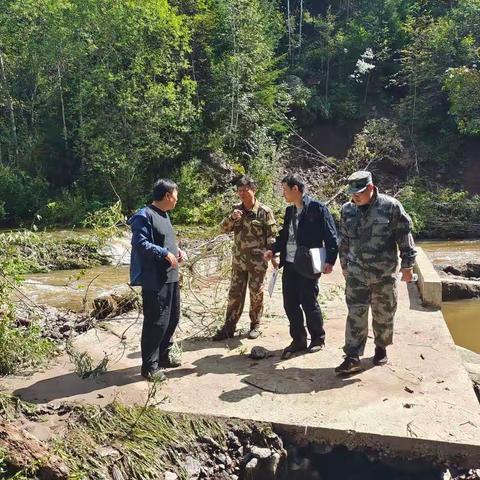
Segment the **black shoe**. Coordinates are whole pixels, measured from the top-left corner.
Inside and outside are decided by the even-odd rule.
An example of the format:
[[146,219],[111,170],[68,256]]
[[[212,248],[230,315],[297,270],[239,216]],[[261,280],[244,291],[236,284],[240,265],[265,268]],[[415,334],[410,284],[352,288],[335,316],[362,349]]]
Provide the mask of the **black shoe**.
[[373,359],[373,364],[376,366],[380,366],[386,364],[388,360],[386,349],[383,347],[376,346],[375,349],[375,353]]
[[307,351],[309,353],[315,353],[321,350],[325,347],[325,342],[320,340],[321,341],[311,341],[310,345],[308,346]]
[[212,338],[213,341],[218,341],[225,340],[231,338],[233,338],[235,332],[231,332],[227,330],[227,329],[223,327],[224,328],[219,329]]
[[281,359],[286,359],[290,358],[293,354],[301,351],[305,351],[307,347],[306,343],[304,344],[297,344],[293,342],[283,350],[281,357]]
[[362,366],[359,357],[346,356],[343,362],[339,366],[335,368],[335,372],[341,374],[348,374],[358,372],[362,370]]
[[181,366],[181,361],[179,360],[173,360],[169,358],[165,358],[167,359],[162,359],[158,361],[158,363],[159,367],[164,368],[175,368]]
[[166,378],[165,373],[159,368],[155,368],[157,369],[147,370],[141,370],[141,375],[148,380],[154,382],[162,382],[166,380]]

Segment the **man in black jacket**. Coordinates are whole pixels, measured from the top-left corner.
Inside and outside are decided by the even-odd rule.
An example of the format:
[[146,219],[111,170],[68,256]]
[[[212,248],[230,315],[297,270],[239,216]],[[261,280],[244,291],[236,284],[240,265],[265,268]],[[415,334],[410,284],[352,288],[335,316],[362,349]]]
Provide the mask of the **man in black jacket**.
[[[317,248],[326,247],[326,259],[323,274],[331,273],[338,254],[337,237],[335,225],[330,213],[325,205],[305,194],[305,185],[301,178],[295,175],[289,175],[282,180],[283,192],[286,201],[293,204],[286,209],[283,226],[272,249],[265,253],[265,260],[271,260],[274,267],[278,265],[274,255],[280,251],[280,267],[284,267],[282,280],[284,307],[290,323],[291,344],[285,348],[282,355],[284,359],[290,357],[293,353],[306,350],[311,353],[321,350],[325,342],[325,332],[323,326],[323,317],[317,298],[319,291],[317,278],[308,278],[300,273],[299,269],[295,268],[294,261],[297,247]],[[307,349],[307,334],[304,324],[304,313],[311,340]]]

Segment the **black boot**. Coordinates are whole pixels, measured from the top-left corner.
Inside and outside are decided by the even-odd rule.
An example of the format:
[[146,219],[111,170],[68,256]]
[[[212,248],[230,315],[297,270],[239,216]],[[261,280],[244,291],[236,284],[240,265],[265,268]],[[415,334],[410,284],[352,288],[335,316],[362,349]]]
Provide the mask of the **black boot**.
[[358,372],[362,370],[362,366],[359,357],[350,356],[346,356],[343,362],[339,366],[335,368],[335,372],[341,374],[348,374]]
[[376,346],[375,349],[375,353],[373,359],[373,364],[377,366],[383,365],[387,363],[388,359],[386,349],[383,347]]

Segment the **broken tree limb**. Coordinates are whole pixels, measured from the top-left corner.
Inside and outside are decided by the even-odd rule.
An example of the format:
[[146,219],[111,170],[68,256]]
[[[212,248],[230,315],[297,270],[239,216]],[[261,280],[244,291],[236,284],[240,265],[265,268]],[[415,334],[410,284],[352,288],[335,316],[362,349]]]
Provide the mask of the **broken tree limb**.
[[102,294],[93,300],[93,308],[90,314],[98,320],[114,317],[132,310],[139,304],[139,296],[135,291],[127,285],[122,285]]
[[34,468],[37,476],[43,480],[66,480],[69,475],[69,471],[67,467],[60,458],[50,452],[41,444],[39,440],[27,432],[4,420],[0,420],[0,448],[8,465],[16,469],[27,470]]

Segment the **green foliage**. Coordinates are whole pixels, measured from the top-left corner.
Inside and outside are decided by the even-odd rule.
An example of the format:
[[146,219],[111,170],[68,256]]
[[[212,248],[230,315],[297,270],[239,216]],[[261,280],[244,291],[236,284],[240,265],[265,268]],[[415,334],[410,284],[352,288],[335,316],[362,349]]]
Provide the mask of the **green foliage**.
[[19,372],[24,372],[26,368],[31,368],[42,364],[53,355],[55,348],[51,341],[42,337],[40,327],[33,325],[26,327],[20,327],[15,325],[11,312],[5,312],[5,302],[0,297],[0,307],[3,311],[0,320],[0,375],[7,375]]
[[122,212],[122,205],[120,200],[115,203],[115,204],[95,211],[87,216],[83,222],[84,227],[92,229],[94,236],[100,244],[105,244],[107,241],[115,236],[120,234],[120,226],[125,224],[125,216]]
[[176,207],[172,212],[173,219],[177,222],[187,224],[201,224],[208,225],[214,223],[219,217],[221,209],[219,207],[220,197],[215,198],[212,194],[213,183],[207,172],[202,169],[201,163],[197,158],[187,163],[183,164],[180,170],[178,178],[179,192],[179,199]]
[[216,0],[211,3],[209,44],[205,48],[200,57],[208,63],[208,73],[212,81],[209,85],[199,85],[201,94],[205,99],[205,118],[211,127],[209,145],[214,152],[223,152],[231,162],[238,162],[248,168],[248,160],[257,146],[255,141],[259,131],[264,130],[268,136],[272,137],[285,131],[283,116],[289,101],[284,86],[279,84],[280,71],[278,58],[275,51],[282,33],[280,12],[274,10],[269,2],[262,0]]
[[444,89],[447,91],[450,103],[450,112],[454,117],[460,132],[466,135],[480,135],[480,97],[478,94],[480,91],[480,71],[475,69],[470,69],[466,67],[449,69],[444,84]]
[[414,226],[414,233],[423,236],[434,236],[440,232],[455,236],[455,229],[460,228],[467,227],[472,224],[476,224],[480,223],[480,195],[470,196],[467,192],[461,191],[457,191],[447,188],[440,189],[437,191],[429,191],[419,185],[413,185],[408,186],[402,190],[398,198],[402,203],[408,213],[411,215]]
[[98,252],[99,246],[99,240],[90,236],[81,235],[77,233],[66,234],[61,237],[54,238],[50,233],[36,233],[26,230],[0,234],[0,270],[6,275],[19,279],[24,273],[40,272],[69,269],[84,268],[107,263],[107,259]]
[[394,165],[399,165],[403,156],[405,155],[405,150],[399,127],[392,121],[386,118],[381,118],[367,121],[360,133],[356,135],[351,149],[349,153],[349,157],[353,157],[365,164],[369,164],[373,161],[387,161]]
[[40,329],[35,323],[27,327],[16,325],[14,305],[11,298],[12,292],[19,280],[22,270],[22,264],[16,259],[9,255],[8,249],[3,248],[0,255],[0,376],[11,374],[42,364],[54,353],[54,346],[49,340],[42,338]]
[[401,137],[407,138],[417,160],[450,161],[464,136],[479,136],[478,72],[480,0],[459,0],[453,3],[430,0],[361,0],[354,2],[289,2],[288,19],[285,3],[266,0],[151,0],[120,2],[116,0],[11,0],[0,3],[0,97],[0,223],[47,225],[79,225],[94,213],[120,199],[125,213],[143,203],[154,180],[161,176],[178,177],[184,189],[175,215],[180,222],[214,223],[226,199],[204,167],[214,154],[234,170],[258,177],[262,196],[274,200],[269,173],[277,170],[279,155],[297,118],[300,126],[319,122],[350,122],[357,119],[372,120],[367,127],[376,130],[358,141],[345,165],[356,156],[380,156],[393,164],[405,155]]
[[31,219],[33,215],[46,201],[48,194],[48,184],[40,177],[32,177],[22,172],[0,164],[0,220],[3,219],[8,222]]
[[45,226],[77,226],[81,225],[89,215],[103,207],[104,203],[96,199],[88,200],[86,193],[78,188],[64,189],[51,200],[40,208],[34,222],[38,227]]
[[91,378],[95,378],[106,372],[109,361],[109,357],[106,353],[101,361],[95,366],[94,360],[88,352],[79,352],[68,342],[66,350],[69,357],[75,368],[75,371],[80,378],[84,379]]

